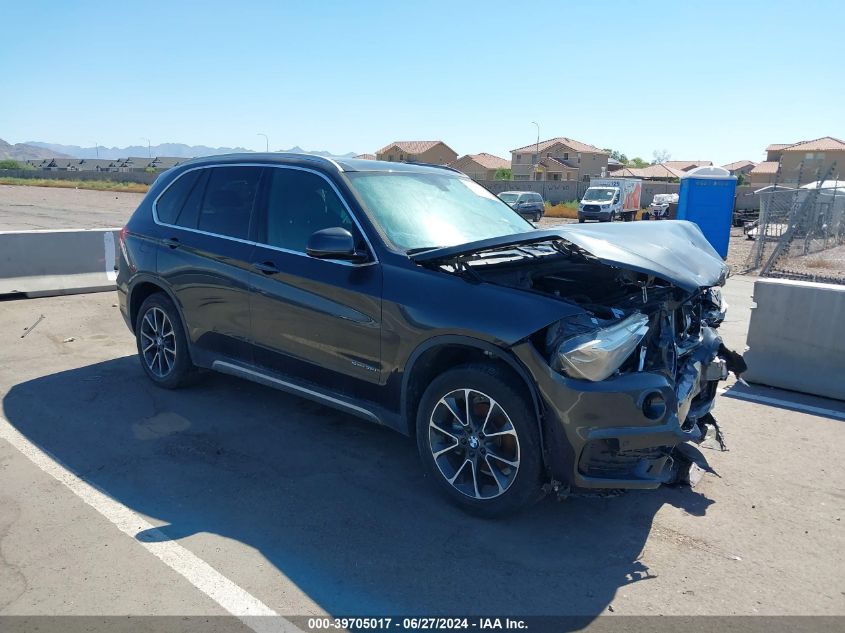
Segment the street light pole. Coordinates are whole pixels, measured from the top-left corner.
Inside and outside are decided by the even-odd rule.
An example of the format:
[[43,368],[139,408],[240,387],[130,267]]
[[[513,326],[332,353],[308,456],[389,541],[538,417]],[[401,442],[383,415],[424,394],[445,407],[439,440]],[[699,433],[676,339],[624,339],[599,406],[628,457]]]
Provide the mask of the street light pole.
[[262,136],[265,138],[265,151],[269,153],[269,139],[267,135],[263,133],[257,133],[257,135]]

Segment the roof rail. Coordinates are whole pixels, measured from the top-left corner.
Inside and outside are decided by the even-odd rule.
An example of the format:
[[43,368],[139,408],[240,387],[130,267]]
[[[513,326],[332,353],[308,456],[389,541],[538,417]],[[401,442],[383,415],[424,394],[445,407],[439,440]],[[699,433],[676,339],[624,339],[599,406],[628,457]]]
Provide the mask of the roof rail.
[[412,161],[414,162],[406,162],[406,164],[413,165],[418,165],[431,167],[443,169],[447,170],[464,175],[464,173],[459,170],[446,165],[428,163],[420,162]]
[[344,171],[343,167],[333,159],[321,155],[306,153],[284,152],[274,152],[273,155],[278,156],[310,160],[327,163],[333,166],[340,172]]

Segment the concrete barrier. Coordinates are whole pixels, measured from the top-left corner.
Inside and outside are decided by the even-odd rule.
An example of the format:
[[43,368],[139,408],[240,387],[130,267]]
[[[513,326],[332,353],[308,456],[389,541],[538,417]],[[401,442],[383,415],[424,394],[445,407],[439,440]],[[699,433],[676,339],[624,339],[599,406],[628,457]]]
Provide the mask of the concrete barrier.
[[843,317],[845,313],[845,286],[778,279],[760,279],[755,282],[752,313],[747,338],[748,352],[744,355],[749,369],[744,375],[747,381],[821,396],[845,400],[845,335],[843,331]]
[[29,297],[46,296],[111,290],[115,288],[118,237],[119,229],[91,229],[87,230],[44,230],[0,232],[0,295],[21,294]]

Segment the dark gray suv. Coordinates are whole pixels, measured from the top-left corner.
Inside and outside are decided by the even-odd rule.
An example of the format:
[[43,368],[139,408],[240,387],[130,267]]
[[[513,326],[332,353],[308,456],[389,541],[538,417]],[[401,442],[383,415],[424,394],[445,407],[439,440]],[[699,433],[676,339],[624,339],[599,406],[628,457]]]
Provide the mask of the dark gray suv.
[[723,316],[719,290],[728,270],[694,224],[685,222],[573,225],[540,232],[480,185],[451,169],[419,165],[279,154],[213,156],[187,162],[161,175],[119,236],[118,296],[121,312],[136,338],[141,367],[151,381],[164,388],[181,387],[196,378],[198,369],[211,369],[299,395],[414,437],[428,476],[448,497],[470,511],[489,516],[510,513],[550,490],[562,495],[578,489],[652,488],[677,479],[685,458],[677,445],[701,440],[714,421],[711,413],[718,383],[730,368],[741,372],[741,358],[724,348],[716,330]]
[[535,222],[539,221],[544,216],[545,210],[545,204],[543,198],[539,193],[527,191],[508,191],[498,194],[498,197],[507,204],[519,214]]

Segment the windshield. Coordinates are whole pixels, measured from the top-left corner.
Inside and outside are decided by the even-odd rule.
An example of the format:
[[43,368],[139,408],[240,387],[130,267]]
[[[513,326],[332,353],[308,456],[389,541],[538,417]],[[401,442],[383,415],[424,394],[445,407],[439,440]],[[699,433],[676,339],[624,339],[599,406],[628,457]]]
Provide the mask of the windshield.
[[609,201],[614,197],[615,189],[607,188],[588,188],[585,194],[583,200],[588,201]]
[[505,202],[508,203],[516,202],[519,198],[519,194],[513,193],[501,193],[498,197]]
[[448,246],[535,230],[532,224],[523,219],[498,198],[472,180],[452,174],[368,172],[347,173],[352,187],[362,199],[371,218],[392,245],[405,251]]

